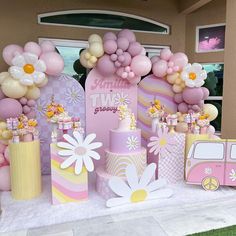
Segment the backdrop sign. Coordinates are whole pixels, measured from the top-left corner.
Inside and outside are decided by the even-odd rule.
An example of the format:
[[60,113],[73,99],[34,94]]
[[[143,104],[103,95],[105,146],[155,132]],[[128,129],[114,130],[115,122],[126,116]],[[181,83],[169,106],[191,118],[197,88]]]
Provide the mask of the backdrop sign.
[[90,70],[90,72],[86,80],[85,90],[86,92],[86,133],[97,133],[97,140],[103,143],[103,147],[99,149],[101,157],[100,163],[105,163],[103,162],[104,156],[104,149],[109,148],[109,130],[118,127],[118,118],[117,109],[119,105],[126,104],[129,106],[134,113],[137,118],[137,85],[132,85],[126,80],[114,75],[109,77],[105,78],[98,73],[96,69]]
[[80,84],[74,78],[64,74],[53,78],[49,78],[47,86],[43,87],[41,90],[41,95],[37,102],[36,110],[38,123],[39,127],[41,144],[41,154],[42,170],[43,174],[50,174],[50,155],[51,133],[51,128],[52,130],[51,124],[47,122],[45,114],[46,106],[50,103],[52,95],[54,95],[55,102],[62,104],[70,116],[79,117],[84,128],[85,124],[85,105],[84,90]]

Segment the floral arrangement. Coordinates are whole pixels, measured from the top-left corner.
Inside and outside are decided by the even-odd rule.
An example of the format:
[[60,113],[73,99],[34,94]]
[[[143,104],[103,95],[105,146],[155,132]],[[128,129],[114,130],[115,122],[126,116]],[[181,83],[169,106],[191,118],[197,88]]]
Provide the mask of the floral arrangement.
[[61,117],[62,119],[62,113],[63,115],[65,111],[64,107],[60,104],[59,104],[54,101],[54,97],[51,98],[51,103],[47,106],[46,111],[46,116],[48,121],[53,123],[57,123],[58,122]]
[[154,118],[161,117],[159,116],[164,115],[164,106],[162,106],[160,100],[155,99],[153,100],[155,101],[151,102],[151,106],[148,108],[147,112],[149,116],[149,117]]

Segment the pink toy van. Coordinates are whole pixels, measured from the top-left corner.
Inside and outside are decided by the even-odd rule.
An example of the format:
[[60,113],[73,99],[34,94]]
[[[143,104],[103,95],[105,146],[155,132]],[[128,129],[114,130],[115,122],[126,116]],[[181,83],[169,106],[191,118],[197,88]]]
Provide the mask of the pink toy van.
[[225,140],[219,140],[195,141],[191,146],[187,154],[185,174],[187,183],[190,184],[202,185],[205,190],[217,190],[220,185],[236,186],[236,140]]

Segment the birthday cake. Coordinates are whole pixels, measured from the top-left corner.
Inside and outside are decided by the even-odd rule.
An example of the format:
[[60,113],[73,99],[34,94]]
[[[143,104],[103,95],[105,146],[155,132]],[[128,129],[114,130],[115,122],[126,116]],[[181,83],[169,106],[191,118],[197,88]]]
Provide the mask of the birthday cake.
[[141,146],[141,130],[136,127],[136,120],[134,115],[126,105],[124,106],[119,106],[118,110],[119,112],[119,117],[118,128],[110,130],[109,135],[109,148],[105,150],[105,167],[97,170],[97,191],[105,198],[111,197],[108,184],[109,179],[114,176],[125,178],[125,172],[127,165],[134,164],[137,170],[138,175],[142,174],[147,165],[147,153],[146,149]]

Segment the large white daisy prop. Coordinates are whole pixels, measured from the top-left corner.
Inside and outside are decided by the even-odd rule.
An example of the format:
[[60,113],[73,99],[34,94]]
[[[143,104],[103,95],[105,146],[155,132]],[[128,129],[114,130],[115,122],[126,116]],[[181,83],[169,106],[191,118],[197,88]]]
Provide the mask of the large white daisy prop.
[[93,149],[101,148],[102,144],[101,142],[96,142],[92,143],[92,141],[96,138],[96,134],[89,134],[83,141],[83,137],[79,132],[75,131],[73,133],[74,138],[67,134],[64,134],[63,137],[67,142],[58,142],[57,145],[59,147],[65,149],[58,152],[59,155],[62,156],[66,157],[66,159],[62,164],[61,162],[61,166],[62,170],[67,168],[75,163],[75,174],[79,175],[81,173],[83,165],[84,164],[86,168],[91,173],[94,169],[93,159],[98,160],[100,159],[100,155]]
[[36,85],[40,84],[45,80],[46,76],[44,72],[46,71],[46,64],[41,60],[34,54],[30,53],[25,53],[17,55],[12,59],[12,64],[14,65],[10,67],[8,71],[14,79],[19,80],[19,81],[22,85],[29,86]]
[[106,207],[113,207],[131,203],[135,203],[142,202],[147,200],[151,200],[172,197],[173,193],[172,189],[167,188],[163,189],[166,185],[166,181],[162,180],[156,180],[152,182],[151,181],[155,173],[156,167],[156,163],[151,163],[153,164],[148,165],[139,180],[136,169],[134,165],[129,165],[126,169],[126,173],[127,183],[122,179],[116,176],[112,177],[109,181],[109,186],[113,192],[119,196],[119,197],[109,199],[106,203]]
[[181,76],[182,80],[184,80],[187,87],[200,87],[204,84],[204,80],[207,78],[207,74],[205,70],[202,69],[202,65],[198,63],[194,63],[192,64],[193,65],[189,64],[184,67],[182,73],[181,71]]
[[123,91],[122,93],[117,93],[117,95],[115,97],[115,105],[119,106],[123,106],[129,104],[130,102],[130,100],[128,98],[128,94],[124,95]]

